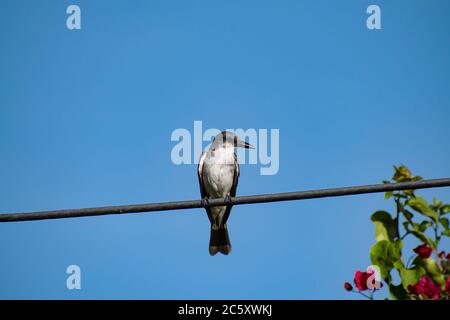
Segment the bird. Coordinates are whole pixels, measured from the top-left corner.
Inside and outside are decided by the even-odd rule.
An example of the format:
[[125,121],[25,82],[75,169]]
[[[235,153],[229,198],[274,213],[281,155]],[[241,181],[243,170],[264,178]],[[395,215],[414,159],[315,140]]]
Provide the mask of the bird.
[[[227,223],[232,207],[231,201],[231,197],[235,197],[240,173],[239,163],[235,152],[235,148],[242,148],[255,149],[252,145],[242,140],[232,132],[228,131],[221,131],[214,139],[208,150],[203,152],[200,157],[198,165],[198,177],[199,181],[201,198],[211,225],[209,248],[209,253],[212,257],[219,252],[225,255],[229,254],[232,248],[228,232]],[[208,206],[208,199],[225,198],[228,204],[224,206]]]

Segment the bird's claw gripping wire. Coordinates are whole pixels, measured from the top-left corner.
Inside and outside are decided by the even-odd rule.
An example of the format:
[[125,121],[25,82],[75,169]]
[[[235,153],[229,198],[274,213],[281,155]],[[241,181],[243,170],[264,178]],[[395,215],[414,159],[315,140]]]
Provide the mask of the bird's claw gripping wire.
[[231,196],[228,194],[227,194],[224,199],[225,204],[230,205],[232,201],[231,200]]
[[[231,197],[228,193],[224,198],[224,204],[227,205],[231,205],[232,202]],[[204,207],[209,207],[210,205],[209,200],[208,198],[205,198],[201,199],[201,205]]]
[[209,206],[209,202],[208,198],[203,198],[202,200],[201,198],[201,203],[203,207],[207,207]]

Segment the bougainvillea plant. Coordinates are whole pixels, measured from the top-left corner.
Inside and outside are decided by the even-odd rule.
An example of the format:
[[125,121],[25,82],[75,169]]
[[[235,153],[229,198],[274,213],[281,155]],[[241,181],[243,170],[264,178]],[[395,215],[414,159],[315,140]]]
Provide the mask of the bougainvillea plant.
[[[450,205],[441,202],[433,198],[430,204],[424,198],[416,194],[414,190],[385,192],[385,199],[392,199],[395,204],[395,214],[393,215],[385,211],[378,211],[372,214],[371,219],[375,225],[375,244],[371,247],[370,254],[371,263],[379,269],[382,280],[387,286],[392,299],[413,299],[417,300],[438,299],[449,299],[450,293],[450,255],[440,248],[441,238],[450,237],[449,220],[446,216],[450,211]],[[381,288],[372,286],[367,279],[372,279],[370,271],[362,272],[357,270],[354,277],[355,290],[349,282],[344,283],[345,290],[359,293],[368,298],[372,299],[376,290]],[[407,167],[402,165],[398,167],[394,166],[395,172],[392,178],[393,182],[405,182],[422,180],[421,176],[413,176]],[[404,240],[409,237],[413,238],[420,243],[413,251],[404,252],[403,245]],[[393,276],[396,271],[400,280],[394,281]],[[392,181],[382,181],[387,184]]]

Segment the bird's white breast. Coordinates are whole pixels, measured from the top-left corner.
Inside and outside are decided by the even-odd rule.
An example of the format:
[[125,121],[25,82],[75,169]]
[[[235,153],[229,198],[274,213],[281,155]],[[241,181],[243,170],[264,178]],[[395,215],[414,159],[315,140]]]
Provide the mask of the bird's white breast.
[[203,166],[205,188],[208,194],[212,197],[225,197],[231,190],[233,183],[235,167],[234,159],[234,148],[226,147],[222,147],[215,150],[210,150],[205,160],[204,167]]

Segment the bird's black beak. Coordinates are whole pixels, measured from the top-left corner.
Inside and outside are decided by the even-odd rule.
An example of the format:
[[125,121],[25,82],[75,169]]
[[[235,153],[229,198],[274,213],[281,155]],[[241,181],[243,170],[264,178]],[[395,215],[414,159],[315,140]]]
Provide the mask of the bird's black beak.
[[251,149],[255,149],[254,146],[246,142],[244,142],[244,148]]

